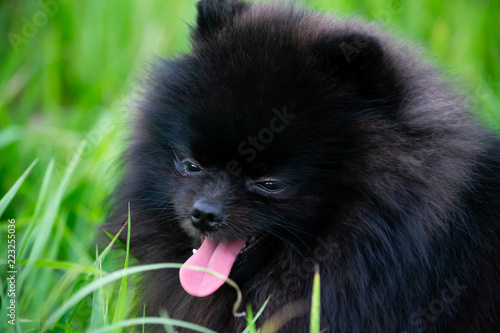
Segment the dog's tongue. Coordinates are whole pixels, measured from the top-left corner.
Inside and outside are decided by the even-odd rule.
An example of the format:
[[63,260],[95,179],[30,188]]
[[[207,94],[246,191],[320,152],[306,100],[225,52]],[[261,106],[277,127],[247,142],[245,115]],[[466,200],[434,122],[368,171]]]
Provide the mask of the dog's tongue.
[[238,240],[227,242],[219,242],[209,238],[205,238],[201,246],[184,264],[181,268],[179,274],[181,284],[186,292],[194,296],[201,297],[208,296],[217,290],[225,281],[210,274],[186,268],[187,265],[197,266],[215,271],[227,278],[231,270],[233,264],[237,256],[245,244],[246,240]]

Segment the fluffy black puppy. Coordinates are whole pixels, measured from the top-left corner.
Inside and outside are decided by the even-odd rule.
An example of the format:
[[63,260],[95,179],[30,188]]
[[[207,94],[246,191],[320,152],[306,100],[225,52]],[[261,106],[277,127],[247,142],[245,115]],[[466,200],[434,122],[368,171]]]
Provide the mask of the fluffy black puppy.
[[[423,60],[419,50],[362,21],[336,18],[287,5],[246,3],[236,0],[204,0],[199,2],[197,24],[192,33],[192,52],[156,64],[138,107],[131,143],[125,157],[125,175],[114,196],[114,212],[105,228],[114,232],[126,221],[128,201],[132,207],[132,253],[145,263],[174,262],[203,266],[235,279],[243,291],[243,303],[258,308],[271,296],[259,325],[289,304],[306,304],[310,301],[314,264],[319,264],[321,275],[321,328],[331,332],[500,332],[500,145],[478,126],[462,97],[452,92],[436,69]],[[221,332],[242,332],[246,319],[233,317],[231,309],[236,297],[233,289],[216,278],[184,268],[180,270],[163,270],[152,273],[143,296],[151,315],[164,308],[172,318],[191,321]],[[283,325],[282,332],[308,332],[308,310],[297,306],[291,309],[300,314]]]

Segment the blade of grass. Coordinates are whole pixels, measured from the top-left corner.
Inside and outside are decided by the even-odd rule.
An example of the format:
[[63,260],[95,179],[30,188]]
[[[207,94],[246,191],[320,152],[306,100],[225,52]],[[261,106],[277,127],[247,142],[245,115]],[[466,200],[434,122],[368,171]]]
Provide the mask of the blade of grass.
[[51,159],[48,164],[47,169],[44,176],[38,199],[36,204],[35,209],[33,216],[35,217],[39,216],[40,213],[42,209],[43,204],[45,201],[47,194],[49,185],[52,179],[55,162],[54,159]]
[[[99,273],[99,270],[93,269],[95,268],[90,267],[69,262],[60,261],[40,260],[36,260],[33,264],[33,266],[45,268],[55,269],[62,270],[74,270],[82,273],[89,274],[94,274]],[[19,260],[18,263],[22,265],[27,263],[27,260]]]
[[69,181],[72,174],[78,163],[87,142],[83,140],[72,158],[70,163],[66,169],[61,181],[61,182],[53,195],[41,220],[37,225],[37,235],[29,255],[27,264],[25,268],[21,273],[19,279],[19,285],[20,287],[31,270],[31,266],[43,252],[43,250],[46,246],[51,234],[63,197],[65,191],[69,184]]
[[[126,251],[126,244],[124,243],[120,240],[115,237],[117,236],[114,236],[105,230],[103,229],[101,230],[111,239],[125,251]],[[123,229],[123,228],[119,231],[121,232]],[[125,223],[124,227],[126,225]],[[118,234],[119,236],[119,233]]]
[[[102,287],[95,289],[93,293],[92,303],[92,307],[90,321],[90,329],[91,331],[99,328],[105,326],[106,318],[106,311],[102,311],[105,303],[103,297],[104,291]],[[94,274],[94,281],[102,279],[102,266],[99,260],[99,271]],[[98,249],[96,245],[96,258],[99,258]]]
[[36,205],[32,220],[29,224],[28,228],[21,241],[21,246],[19,250],[18,255],[20,258],[24,258],[24,254],[29,242],[33,231],[36,225],[36,222],[40,213],[42,206],[46,199],[47,194],[49,185],[52,178],[53,171],[54,167],[54,161],[55,160],[51,159],[48,166],[43,179],[41,188]]
[[[76,304],[85,297],[101,286],[120,279],[126,276],[143,272],[161,269],[172,268],[181,268],[184,264],[176,263],[161,263],[157,264],[142,265],[120,270],[110,273],[99,280],[91,283],[79,290],[63,304],[53,312],[45,322],[41,330],[48,330],[56,321]],[[242,294],[235,282],[214,271],[194,266],[186,266],[190,269],[201,271],[211,274],[221,279],[225,279],[228,284],[237,290],[238,295]],[[233,307],[233,309],[236,308],[241,301],[241,295],[239,296]]]
[[[127,276],[123,276],[120,287],[117,301],[115,311],[112,322],[113,325],[125,319],[128,312],[127,309],[129,308],[127,305]],[[130,212],[130,203],[128,203],[128,228],[126,250],[126,255],[125,260],[124,269],[128,269],[130,246],[131,219]],[[113,332],[121,333],[121,328],[119,328]]]
[[256,333],[256,328],[255,326],[253,314],[251,304],[247,304],[247,328],[244,330],[247,331],[247,330],[251,333]]
[[[85,301],[83,300],[82,300],[76,304],[67,314],[60,318],[59,322],[66,322],[66,326],[70,325],[70,324],[74,317],[77,313],[81,304]],[[87,284],[88,284],[89,275],[82,277],[78,280],[77,281],[72,289],[72,292],[70,293],[70,297],[76,293],[83,286]],[[58,325],[56,322],[56,326]]]
[[[252,322],[253,322],[254,326],[256,322],[263,312],[267,305],[269,301],[270,297],[267,298],[267,299],[261,307],[258,312],[255,316]],[[248,327],[241,333],[249,333],[250,328]]]
[[80,289],[73,295],[68,300],[52,313],[46,321],[42,329],[43,330],[49,330],[52,325],[63,315],[74,307],[78,302],[98,288],[109,283],[120,279],[124,276],[148,271],[169,268],[180,268],[183,264],[168,263],[163,264],[155,264],[138,266],[130,268],[119,270],[111,273],[98,280],[92,282]]
[[258,330],[261,333],[273,333],[278,331],[288,322],[294,318],[301,316],[305,314],[309,311],[310,304],[308,300],[304,298],[302,298],[286,304],[272,315]]
[[[165,323],[164,326],[166,333],[175,333],[174,327],[170,324]],[[167,312],[163,310],[162,309],[161,314],[160,312],[161,318],[170,319],[170,318]]]
[[2,198],[0,201],[0,218],[4,212],[11,201],[14,197],[17,192],[30,173],[33,168],[37,163],[38,162],[38,158],[37,157],[21,176],[14,184],[10,189]]
[[[143,310],[143,318],[146,318],[146,306],[144,303]],[[143,321],[142,328],[142,333],[145,333],[145,324]]]
[[[106,256],[112,248],[112,247],[115,242],[118,244],[122,243],[123,244],[118,238],[121,233],[125,227],[128,223],[128,221],[126,221],[122,227],[117,233],[115,236],[113,236],[103,229],[103,230],[111,239],[111,241],[102,253],[97,258],[92,267],[96,267],[100,262],[104,260]],[[125,246],[124,251],[126,248]]]
[[310,324],[310,333],[320,333],[320,314],[321,310],[320,293],[320,283],[319,266],[317,263],[315,266],[315,273],[313,281],[313,291],[311,303]]
[[[34,167],[37,163],[39,159],[35,159],[31,164],[25,171],[17,180],[7,193],[4,195],[0,201],[0,217],[6,209],[9,204]],[[3,288],[0,288],[1,295],[0,299],[3,305],[7,300],[6,296],[4,293]],[[6,318],[7,312],[7,308],[2,306],[0,310],[0,314],[2,318]],[[5,325],[6,325],[5,321],[0,325],[0,329],[3,330]],[[16,325],[19,326],[21,325]]]
[[214,331],[195,324],[188,323],[180,320],[163,318],[157,317],[147,317],[143,318],[138,318],[128,319],[115,324],[108,327],[103,328],[92,331],[92,333],[104,333],[108,331],[108,329],[116,329],[126,327],[136,326],[144,324],[149,324],[170,325],[185,328],[204,333],[218,333]]
[[[92,306],[92,310],[90,320],[90,324],[91,330],[96,329],[103,325],[108,325],[108,303],[104,299],[105,295],[105,291],[102,286],[93,292]],[[96,244],[96,259],[92,265],[93,269],[99,268],[99,272],[102,272],[102,262],[112,248],[113,244],[117,241],[119,236],[125,227],[128,223],[128,220],[117,233],[115,237],[103,230],[111,239],[111,241],[100,255],[98,253],[98,248]],[[94,274],[94,282],[102,278],[102,274]],[[72,311],[70,318],[75,314],[75,310],[78,306],[83,300],[83,298],[75,307]]]

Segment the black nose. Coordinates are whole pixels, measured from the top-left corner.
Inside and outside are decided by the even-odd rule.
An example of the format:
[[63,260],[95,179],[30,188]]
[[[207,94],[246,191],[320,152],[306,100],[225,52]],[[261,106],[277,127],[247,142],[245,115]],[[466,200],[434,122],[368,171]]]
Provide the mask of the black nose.
[[191,215],[191,219],[194,227],[195,227],[202,232],[214,231],[218,229],[220,225],[224,218],[223,212],[222,208],[218,205],[214,203],[210,202],[205,199],[200,199],[195,202],[192,208]]

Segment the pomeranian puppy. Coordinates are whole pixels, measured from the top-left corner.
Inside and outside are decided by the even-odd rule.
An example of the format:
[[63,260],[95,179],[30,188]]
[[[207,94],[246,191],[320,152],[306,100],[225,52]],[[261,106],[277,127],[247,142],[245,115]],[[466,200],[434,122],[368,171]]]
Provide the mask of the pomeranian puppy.
[[243,305],[250,304],[255,311],[270,299],[256,326],[272,318],[274,327],[282,332],[309,332],[309,309],[315,265],[319,266],[321,281],[321,330],[331,332],[500,332],[500,145],[497,138],[481,128],[471,113],[466,99],[454,91],[435,67],[425,60],[420,50],[363,21],[331,16],[284,4],[243,2],[239,0],[203,0],[197,3],[197,22],[191,33],[192,51],[155,64],[139,103],[129,147],[124,158],[125,174],[113,197],[113,210],[104,229],[116,232],[127,219],[127,206],[130,201],[132,226],[131,253],[145,263],[173,262],[185,264],[180,271],[174,269],[151,272],[142,297],[151,316],[165,308],[171,318],[193,322],[220,332],[243,332],[247,320],[233,316],[232,309],[237,293],[220,278],[188,268],[197,265],[233,279],[243,291]]

